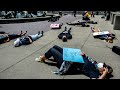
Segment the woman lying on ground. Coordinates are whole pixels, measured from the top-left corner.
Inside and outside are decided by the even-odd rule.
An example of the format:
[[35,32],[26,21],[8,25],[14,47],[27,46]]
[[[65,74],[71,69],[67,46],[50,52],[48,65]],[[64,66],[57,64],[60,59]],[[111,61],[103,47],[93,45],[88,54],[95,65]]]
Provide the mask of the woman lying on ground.
[[58,38],[63,40],[64,43],[65,41],[66,43],[67,39],[72,39],[71,30],[71,29],[70,27],[68,31],[66,26],[65,29],[62,33],[61,32],[58,36]]
[[18,39],[14,42],[14,46],[17,47],[23,45],[28,45],[35,41],[41,37],[43,36],[43,32],[42,30],[40,34],[40,30],[37,34],[33,35],[28,35],[24,37],[20,38],[16,38]]
[[[113,39],[115,38],[115,34],[110,33],[108,34],[99,35],[96,37],[102,40],[105,40],[110,43],[113,43]],[[91,29],[93,33],[97,32],[101,32],[101,30],[99,28],[97,29],[91,27]]]
[[27,30],[24,34],[22,30],[19,34],[12,34],[6,33],[2,31],[3,32],[0,32],[1,33],[3,34],[0,34],[0,44],[3,43],[8,42],[13,39],[23,36],[27,33]]
[[40,62],[44,62],[45,64],[46,60],[47,60],[51,58],[52,56],[53,58],[57,64],[59,68],[60,69],[56,72],[53,73],[57,74],[61,74],[59,75],[65,74],[69,72],[73,72],[76,71],[81,72],[85,75],[89,77],[91,78],[89,79],[104,79],[113,74],[111,74],[113,71],[113,69],[109,66],[104,63],[98,63],[95,61],[89,59],[88,56],[87,56],[83,53],[81,53],[82,58],[83,56],[84,63],[80,63],[68,61],[64,61],[63,58],[63,48],[60,47],[56,45],[51,48],[43,55],[38,58],[35,59],[35,61]]

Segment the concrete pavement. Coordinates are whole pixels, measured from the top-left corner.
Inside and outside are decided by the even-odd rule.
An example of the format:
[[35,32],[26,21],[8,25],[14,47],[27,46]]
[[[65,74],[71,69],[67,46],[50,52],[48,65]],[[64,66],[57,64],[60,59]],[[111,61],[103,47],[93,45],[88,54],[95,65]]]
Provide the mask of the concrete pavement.
[[[58,45],[62,47],[80,48],[83,52],[85,52],[88,56],[92,58],[98,62],[105,62],[109,65],[112,66],[114,71],[113,72],[114,77],[111,79],[119,79],[120,77],[120,70],[119,72],[120,64],[120,56],[114,53],[108,48],[105,46],[106,44],[110,46],[117,45],[119,45],[120,47],[120,31],[118,30],[113,30],[113,25],[111,25],[110,21],[106,21],[103,19],[101,19],[101,15],[97,16],[94,17],[96,18],[91,18],[92,20],[97,21],[98,21],[98,24],[89,24],[93,27],[100,28],[103,32],[103,30],[107,30],[115,34],[116,34],[117,39],[115,39],[113,44],[109,44],[103,41],[98,39],[94,39],[92,35],[91,28],[89,27],[83,27],[66,25],[65,23],[71,21],[75,21],[81,19],[81,17],[79,17],[75,18],[71,16],[69,14],[67,17],[61,18],[59,22],[63,22],[64,24],[60,30],[52,30],[49,28],[50,22],[43,21],[41,22],[27,23],[23,25],[22,23],[20,24],[0,24],[1,27],[0,30],[5,30],[9,32],[12,32],[12,30],[15,32],[20,31],[18,30],[23,29],[25,32],[25,28],[28,29],[28,34],[33,34],[37,32],[37,30],[41,30],[45,28],[46,30],[43,37],[34,42],[30,45],[18,47],[13,47],[13,44],[14,40],[11,41],[7,43],[3,44],[0,45],[0,79],[89,79],[89,77],[80,74],[78,75],[64,75],[62,76],[53,74],[51,71],[53,71],[57,69],[55,66],[53,66],[42,63],[35,62],[34,59],[40,55],[44,54],[46,51],[54,45]],[[68,40],[68,42],[63,42],[57,38],[58,34],[63,31],[65,26],[67,26],[67,28],[72,27],[71,34],[72,32],[73,38],[72,40]],[[16,27],[18,29],[15,31]],[[72,19],[68,19],[71,18],[72,17]],[[9,27],[9,31],[8,29]]]

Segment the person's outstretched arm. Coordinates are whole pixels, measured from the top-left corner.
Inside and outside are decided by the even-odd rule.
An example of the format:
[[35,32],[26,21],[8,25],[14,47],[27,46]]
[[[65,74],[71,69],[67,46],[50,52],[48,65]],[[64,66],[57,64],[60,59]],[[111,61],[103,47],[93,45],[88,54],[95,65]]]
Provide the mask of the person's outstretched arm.
[[30,37],[27,36],[27,37],[29,40],[31,44],[33,42]]

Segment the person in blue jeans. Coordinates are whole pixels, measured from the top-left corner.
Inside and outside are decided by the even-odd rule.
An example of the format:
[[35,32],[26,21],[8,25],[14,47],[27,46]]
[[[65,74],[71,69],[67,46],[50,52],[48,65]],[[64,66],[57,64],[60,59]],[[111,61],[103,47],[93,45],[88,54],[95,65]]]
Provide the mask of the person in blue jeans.
[[40,34],[40,30],[37,34],[33,35],[28,35],[22,38],[16,38],[18,39],[14,42],[14,46],[17,47],[21,46],[22,45],[28,45],[35,41],[41,37],[43,36],[43,32],[42,30]]
[[73,26],[77,25],[81,25],[83,27],[87,27],[91,26],[85,23],[87,22],[81,22],[79,21],[75,23],[68,22],[70,23],[65,23],[69,25],[75,25]]
[[[71,64],[73,65],[70,66],[69,64],[70,67],[74,68],[72,67],[74,66],[75,69],[74,70],[76,69],[83,72],[83,74],[84,74],[91,78],[92,79],[104,79],[107,75],[108,74],[113,72],[109,70],[111,70],[113,69],[109,66],[108,68],[107,65],[104,63],[96,63],[98,62],[93,63],[93,61],[90,61],[87,56],[83,53],[81,54],[83,57],[83,59],[85,63],[83,64],[84,63],[79,63],[75,62]],[[63,67],[64,60],[63,59],[63,48],[60,47],[56,45],[53,46],[53,47],[49,49],[46,53],[38,58],[35,59],[35,61],[40,62],[46,62],[44,61],[50,58],[53,57],[60,69],[62,68],[60,67]],[[64,67],[65,68],[66,66],[65,65],[67,65],[70,63],[64,65]]]

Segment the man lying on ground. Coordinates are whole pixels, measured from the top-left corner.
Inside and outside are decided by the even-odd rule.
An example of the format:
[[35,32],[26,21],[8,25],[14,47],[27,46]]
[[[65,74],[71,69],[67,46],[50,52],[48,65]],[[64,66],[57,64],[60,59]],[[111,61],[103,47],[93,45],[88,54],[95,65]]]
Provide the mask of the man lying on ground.
[[92,24],[98,24],[96,23],[98,22],[94,21],[86,20],[88,21],[84,20],[80,22]]
[[0,44],[7,42],[8,42],[13,39],[23,36],[27,33],[27,30],[24,34],[22,30],[20,34],[11,34],[1,31],[0,34],[1,32],[0,37]]
[[17,47],[21,46],[22,45],[28,45],[32,43],[38,39],[43,36],[43,32],[42,30],[40,34],[40,30],[37,34],[33,35],[28,35],[22,38],[16,38],[18,39],[14,42],[14,46]]
[[65,29],[62,33],[61,32],[58,36],[58,38],[63,40],[63,42],[67,42],[67,39],[72,39],[71,30],[71,29],[70,27],[68,31],[66,26]]
[[85,23],[87,22],[81,22],[79,21],[75,23],[68,22],[70,23],[66,23],[66,24],[71,25],[81,25],[83,27],[87,27],[91,26]]
[[80,54],[82,57],[84,61],[84,63],[82,63],[67,61],[63,60],[63,52],[64,54],[63,48],[60,47],[56,45],[51,48],[43,55],[38,58],[35,59],[35,61],[40,62],[46,62],[46,60],[47,60],[52,57],[53,57],[53,58],[57,64],[59,68],[60,69],[56,72],[53,73],[61,75],[68,73],[68,71],[72,72],[76,71],[81,72],[85,75],[89,77],[91,78],[89,79],[104,79],[113,72],[113,69],[109,66],[104,63],[98,63],[94,61],[89,59],[88,56],[87,56],[83,53]]

